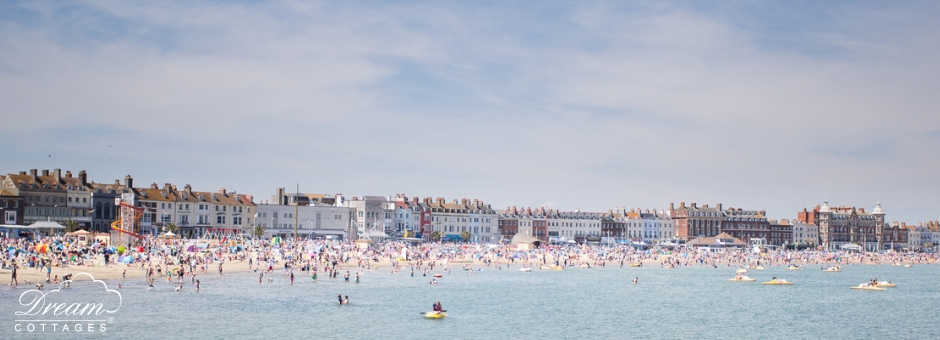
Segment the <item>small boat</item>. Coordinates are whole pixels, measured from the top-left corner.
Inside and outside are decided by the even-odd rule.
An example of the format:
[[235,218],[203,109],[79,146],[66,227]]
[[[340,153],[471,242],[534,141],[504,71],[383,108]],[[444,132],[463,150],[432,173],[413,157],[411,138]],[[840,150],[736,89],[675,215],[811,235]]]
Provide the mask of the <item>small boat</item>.
[[531,268],[525,267],[518,270],[520,272],[531,272]]
[[632,262],[630,265],[630,267],[641,267],[642,265],[642,263],[638,262]]
[[764,270],[764,267],[762,266],[757,266],[752,269],[759,270]]
[[795,283],[784,280],[773,280],[766,282],[762,282],[763,285],[792,285]]
[[840,267],[836,266],[834,267],[830,267],[822,270],[825,272],[842,272],[842,270]]
[[869,284],[859,284],[861,285],[849,287],[851,288],[849,289],[858,290],[871,290],[882,291],[887,290],[886,288],[868,285]]
[[798,266],[794,265],[791,265],[787,267],[787,270],[800,270],[802,269]]
[[904,264],[903,267],[908,268],[912,267],[912,264]]
[[437,311],[431,311],[433,312],[428,312],[424,313],[425,318],[436,319],[440,319],[445,318],[449,315],[445,313]]
[[736,273],[747,273],[747,270],[743,268],[740,268],[736,270]]
[[897,287],[897,284],[893,283],[892,283],[889,281],[881,281],[877,283],[876,286],[881,287]]
[[751,278],[747,276],[740,276],[742,277],[737,277],[729,279],[727,279],[727,281],[732,282],[755,282],[756,280],[755,278]]
[[554,266],[550,269],[553,270],[557,271],[564,270],[564,267],[560,266]]
[[434,275],[433,273],[433,277],[438,278],[440,278],[444,275],[440,273],[435,273]]

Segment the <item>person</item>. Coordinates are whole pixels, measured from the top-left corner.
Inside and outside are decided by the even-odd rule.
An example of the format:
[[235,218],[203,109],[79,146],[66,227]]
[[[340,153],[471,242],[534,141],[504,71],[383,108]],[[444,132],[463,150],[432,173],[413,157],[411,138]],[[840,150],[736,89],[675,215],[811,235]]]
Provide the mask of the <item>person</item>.
[[349,303],[349,299],[347,294],[344,299],[342,304],[348,305]]
[[633,284],[637,284],[638,282],[638,277],[635,277],[632,281]]
[[432,305],[433,312],[441,312],[443,311],[441,303],[438,301]]
[[11,280],[10,285],[13,286],[18,286],[17,275],[17,268],[18,266],[14,263],[11,268],[12,272],[11,273]]
[[773,277],[772,278],[770,282],[772,283],[776,283],[777,281],[776,277],[775,276]]
[[338,294],[338,302],[341,306],[343,303],[343,298],[341,294]]
[[200,286],[200,281],[198,280],[196,280],[195,284],[196,292],[199,292]]
[[344,273],[344,280],[345,282],[349,282],[349,279],[350,275],[349,271],[346,271],[345,275]]

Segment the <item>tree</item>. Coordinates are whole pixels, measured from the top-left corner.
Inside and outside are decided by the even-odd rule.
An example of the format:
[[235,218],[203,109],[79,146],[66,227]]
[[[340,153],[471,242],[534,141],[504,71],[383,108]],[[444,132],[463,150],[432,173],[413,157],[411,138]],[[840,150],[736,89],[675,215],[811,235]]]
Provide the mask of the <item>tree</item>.
[[436,242],[440,240],[442,236],[440,231],[433,231],[430,235],[431,240]]
[[460,233],[460,237],[465,241],[463,242],[468,242],[472,236],[472,233],[468,231],[464,231]]
[[252,235],[257,238],[259,238],[259,239],[263,237],[265,232],[266,232],[266,228],[264,226],[260,225],[256,225],[252,230]]
[[62,223],[64,226],[67,233],[75,232],[81,228],[81,224],[77,221],[73,220],[70,219]]
[[167,223],[164,227],[165,232],[171,232],[175,234],[178,234],[179,228],[177,224],[170,222],[171,223]]

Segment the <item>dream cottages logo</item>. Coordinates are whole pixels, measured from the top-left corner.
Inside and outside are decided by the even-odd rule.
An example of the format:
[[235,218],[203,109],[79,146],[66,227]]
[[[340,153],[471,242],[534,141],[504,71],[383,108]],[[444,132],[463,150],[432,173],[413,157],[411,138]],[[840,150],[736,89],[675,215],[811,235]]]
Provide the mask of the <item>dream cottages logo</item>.
[[[24,292],[20,295],[19,302],[22,308],[15,312],[15,318],[14,331],[18,333],[101,333],[106,332],[109,325],[115,321],[112,315],[122,307],[123,299],[119,292],[108,288],[105,282],[94,279],[89,273],[79,273],[69,280],[64,281],[56,288],[45,292],[40,289],[32,289]],[[90,281],[76,279],[82,276],[87,276]]]

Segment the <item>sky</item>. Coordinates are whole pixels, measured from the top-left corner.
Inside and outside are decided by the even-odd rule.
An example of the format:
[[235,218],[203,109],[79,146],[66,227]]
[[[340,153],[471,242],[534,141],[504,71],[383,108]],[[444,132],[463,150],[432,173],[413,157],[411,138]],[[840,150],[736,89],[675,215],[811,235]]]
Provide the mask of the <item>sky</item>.
[[618,208],[666,209],[670,203],[687,202],[766,211],[770,219],[796,218],[796,212],[823,203],[871,208],[880,201],[888,220],[912,223],[940,219],[940,114],[940,62],[940,2],[794,1],[665,2],[565,1],[171,1],[78,1],[0,1],[0,173],[40,169],[87,170],[91,180],[107,183],[131,174],[137,187],[168,183],[204,191],[227,190],[254,195],[256,203],[269,199],[277,187],[329,194],[479,199],[499,210],[510,206],[603,212]]

